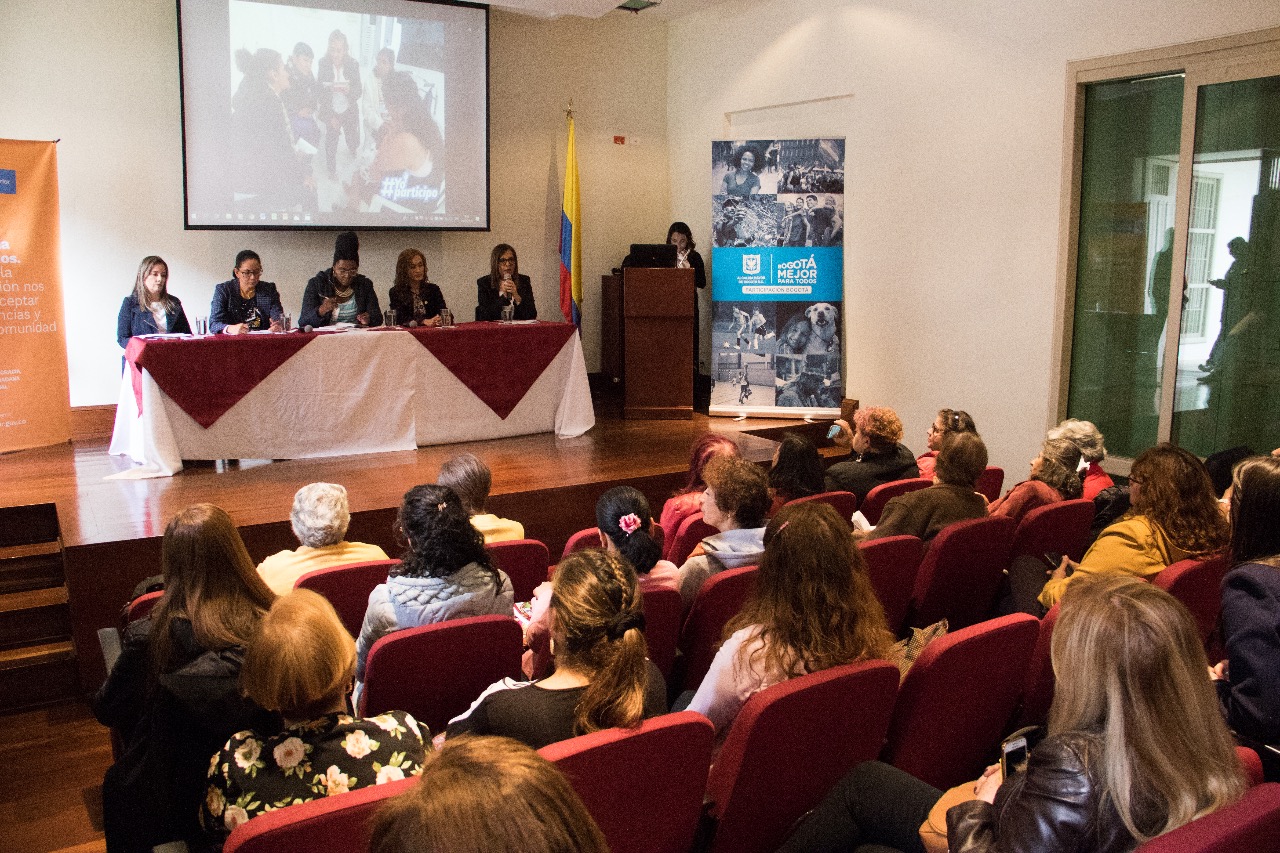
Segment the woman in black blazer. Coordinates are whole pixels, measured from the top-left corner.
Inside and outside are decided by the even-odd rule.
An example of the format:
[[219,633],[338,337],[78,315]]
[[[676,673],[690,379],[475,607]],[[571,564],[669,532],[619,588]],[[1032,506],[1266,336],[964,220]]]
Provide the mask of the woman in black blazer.
[[122,348],[126,347],[130,338],[135,336],[168,332],[191,334],[191,329],[180,302],[177,298],[167,293],[168,268],[166,262],[158,256],[147,256],[140,262],[132,294],[124,298],[118,316],[117,341]]
[[517,254],[509,244],[499,244],[491,251],[491,272],[477,280],[478,293],[477,297],[476,320],[500,320],[503,305],[514,303],[514,320],[533,320],[537,318],[537,311],[529,277],[519,274]]

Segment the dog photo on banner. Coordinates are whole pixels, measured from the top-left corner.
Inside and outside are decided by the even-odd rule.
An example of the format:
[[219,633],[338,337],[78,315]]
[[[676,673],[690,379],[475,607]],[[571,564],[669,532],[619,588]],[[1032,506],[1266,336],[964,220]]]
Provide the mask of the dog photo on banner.
[[713,383],[711,415],[766,415],[828,414],[838,409],[844,393],[844,353],[841,345],[843,292],[844,142],[841,138],[718,141],[712,142],[712,359]]

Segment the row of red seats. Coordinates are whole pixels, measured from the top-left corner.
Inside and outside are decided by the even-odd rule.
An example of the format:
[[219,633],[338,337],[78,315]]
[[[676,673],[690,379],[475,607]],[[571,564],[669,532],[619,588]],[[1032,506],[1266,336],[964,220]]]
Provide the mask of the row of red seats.
[[[708,773],[714,736],[708,720],[690,711],[654,718],[635,730],[609,730],[555,744],[541,751],[569,777],[616,853],[689,851],[700,825],[713,827],[709,850],[750,852],[775,850],[793,824],[857,763],[879,757],[943,789],[978,776],[1010,725],[1022,698],[1023,678],[1047,630],[1036,618],[1020,614],[984,622],[946,635],[927,646],[899,687],[898,668],[881,660],[854,664],[788,680],[752,697],[735,720],[716,763]],[[329,853],[362,853],[368,839],[363,825],[377,804],[415,782],[407,780],[292,807],[258,818],[237,829],[227,843],[227,853],[270,853],[299,849],[322,849]],[[1240,803],[1142,847],[1143,853],[1265,849],[1280,828],[1280,785],[1260,785]],[[1255,753],[1241,751],[1254,783],[1262,775]]]

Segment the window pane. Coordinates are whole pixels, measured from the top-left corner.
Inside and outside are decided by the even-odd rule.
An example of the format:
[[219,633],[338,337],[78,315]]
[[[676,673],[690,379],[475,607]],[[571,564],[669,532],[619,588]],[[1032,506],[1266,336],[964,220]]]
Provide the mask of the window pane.
[[1132,457],[1155,442],[1157,434],[1161,360],[1170,281],[1184,79],[1177,74],[1153,78],[1092,84],[1085,87],[1084,137],[1075,308],[1068,404],[1069,416],[1093,421],[1105,435],[1109,453]]
[[1200,295],[1202,310],[1186,312],[1180,334],[1173,439],[1201,456],[1243,444],[1263,453],[1280,445],[1280,76],[1201,86],[1198,91],[1190,238],[1186,273],[1189,297]]

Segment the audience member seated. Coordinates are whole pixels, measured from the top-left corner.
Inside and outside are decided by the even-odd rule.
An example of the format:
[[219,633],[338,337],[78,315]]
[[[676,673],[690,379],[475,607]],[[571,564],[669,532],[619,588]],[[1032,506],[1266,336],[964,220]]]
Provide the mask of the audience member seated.
[[278,598],[262,622],[260,634],[247,645],[241,675],[243,693],[263,708],[281,713],[285,728],[278,732],[241,731],[229,738],[208,769],[209,788],[201,810],[201,823],[219,846],[236,826],[269,811],[419,774],[425,757],[423,736],[413,716],[396,710],[370,719],[354,719],[346,710],[355,670],[355,644],[328,601],[311,590],[297,590]]
[[708,462],[717,456],[740,456],[740,451],[736,443],[729,437],[709,432],[699,437],[692,447],[687,481],[683,487],[664,503],[659,522],[664,531],[664,548],[674,543],[680,524],[690,516],[701,511],[702,492],[705,488],[704,470]]
[[989,768],[981,779],[944,793],[897,769],[873,761],[855,768],[798,827],[781,851],[813,853],[859,849],[922,851],[922,822],[938,828],[952,851],[1035,851],[1039,853],[1120,853],[1236,801],[1246,786],[1229,733],[1216,711],[1214,698],[1203,675],[1206,658],[1190,613],[1165,591],[1131,577],[1110,576],[1072,585],[1052,636],[1051,655],[1058,680],[1046,737],[1031,749],[1026,767],[1003,780],[998,764]]
[[1076,445],[1080,452],[1082,473],[1082,495],[1084,499],[1092,500],[1102,491],[1115,485],[1112,479],[1099,465],[1106,456],[1103,435],[1092,422],[1075,419],[1066,419],[1046,434],[1048,439],[1065,439]]
[[359,265],[358,238],[354,232],[342,232],[337,235],[331,268],[320,271],[310,279],[304,292],[299,320],[299,326],[317,328],[339,323],[347,323],[364,327],[382,325],[383,319],[375,287],[370,279],[358,273]]
[[1098,574],[1129,574],[1149,579],[1169,565],[1182,559],[1206,557],[1222,550],[1229,544],[1228,523],[1218,508],[1209,477],[1202,462],[1190,452],[1166,443],[1149,449],[1135,458],[1129,478],[1132,507],[1121,519],[1105,528],[1078,565],[1067,559],[1051,573],[1047,583],[1040,584],[1038,577],[1011,571],[1010,578],[1016,609],[1041,614],[1059,600],[1069,583],[1082,576]]
[[127,347],[130,338],[147,334],[166,333],[193,333],[180,301],[167,292],[168,267],[164,260],[155,255],[142,258],[137,274],[134,287],[130,294],[123,299],[118,315],[117,342],[123,348]]
[[428,280],[428,269],[425,257],[419,249],[410,248],[402,251],[397,259],[394,283],[388,294],[389,306],[395,313],[396,324],[406,326],[410,325],[436,327],[441,324],[440,312],[447,307],[440,287]]
[[703,520],[720,532],[704,539],[679,569],[679,589],[686,608],[690,606],[703,583],[712,575],[726,569],[758,564],[763,551],[764,517],[770,505],[767,477],[760,467],[738,456],[720,456],[711,460],[702,472],[706,483],[702,496]]
[[947,434],[936,460],[935,485],[892,498],[885,505],[878,524],[865,538],[869,540],[900,535],[914,535],[927,544],[945,527],[959,521],[984,517],[987,512],[986,499],[975,491],[976,484],[986,467],[988,456],[984,442],[977,433],[958,431]]
[[491,253],[491,269],[489,274],[480,277],[477,281],[477,305],[475,316],[478,321],[494,321],[502,319],[503,307],[511,306],[513,320],[533,320],[538,318],[530,278],[518,272],[518,257],[513,247],[505,243],[496,245]]
[[850,442],[852,451],[851,458],[831,466],[826,471],[825,482],[827,491],[849,491],[856,495],[860,504],[872,488],[883,483],[919,477],[919,471],[915,458],[909,449],[900,443],[903,433],[902,423],[896,413],[888,407],[872,407],[858,410],[854,415],[854,428]]
[[1227,722],[1245,745],[1254,747],[1261,755],[1267,781],[1280,781],[1280,760],[1268,746],[1280,748],[1280,620],[1280,495],[1280,459],[1270,456],[1252,458],[1236,466],[1231,492],[1231,557],[1234,567],[1222,584],[1222,632],[1228,658],[1215,666],[1212,672]]
[[439,485],[452,489],[460,498],[473,526],[483,535],[486,544],[525,539],[525,532],[521,523],[486,512],[486,506],[491,487],[491,471],[484,461],[470,453],[463,453],[449,459],[441,467],[437,480]]
[[398,630],[465,617],[494,614],[511,615],[515,597],[509,578],[492,564],[481,534],[472,526],[460,499],[451,489],[437,485],[420,485],[406,492],[396,523],[397,534],[403,536],[409,545],[400,565],[392,568],[386,583],[376,586],[371,594],[357,646],[356,699],[361,691],[365,667],[371,646],[381,637]]
[[753,694],[792,677],[866,659],[884,658],[894,644],[859,550],[853,544],[847,524],[830,505],[815,502],[782,507],[765,532],[765,548],[754,591],[739,614],[725,627],[725,639],[687,709],[707,715],[722,739],[741,708]]
[[474,737],[447,742],[441,750],[428,756],[419,784],[388,802],[373,817],[369,853],[608,853],[608,844],[576,792],[555,766],[528,747],[506,738]]
[[120,657],[92,703],[96,719],[120,733],[124,751],[102,780],[103,818],[107,847],[112,851],[146,851],[168,842],[195,841],[202,836],[197,814],[204,797],[210,758],[237,730],[252,729],[266,733],[278,730],[278,719],[241,695],[238,684],[244,649],[253,639],[275,596],[261,580],[229,515],[212,504],[198,504],[179,512],[167,526],[162,543],[162,567],[166,591],[149,616],[127,626]]
[[508,736],[536,748],[601,729],[638,726],[643,719],[667,713],[666,689],[662,673],[647,658],[642,601],[632,566],[614,553],[592,549],[573,552],[558,564],[553,576],[550,615],[555,673],[534,683],[506,679],[489,686],[468,711],[451,721],[446,733],[450,739],[465,734]]
[[[1207,456],[1204,461],[1216,494],[1224,511],[1229,513],[1230,497],[1229,492],[1231,488],[1236,467],[1245,460],[1257,455],[1249,446],[1238,446],[1222,451],[1218,451]],[[1276,455],[1274,450],[1272,456]]]
[[780,507],[789,501],[823,492],[825,488],[824,475],[825,471],[823,461],[814,443],[799,433],[787,432],[775,451],[768,477],[773,499],[773,503],[768,514],[770,518]]
[[916,458],[920,478],[932,478],[935,472],[936,458],[941,450],[943,441],[946,436],[953,433],[978,433],[975,423],[970,415],[964,411],[944,408],[939,410],[926,435],[928,450]]
[[258,567],[258,572],[269,588],[278,596],[290,591],[301,576],[315,570],[362,562],[389,559],[384,551],[376,545],[344,541],[350,519],[347,491],[341,484],[313,483],[299,489],[295,496],[290,517],[293,533],[301,544],[298,549],[279,552],[265,559]]
[[[641,492],[631,486],[619,486],[605,492],[596,503],[596,517],[601,547],[629,562],[635,571],[639,589],[661,587],[678,590],[678,568],[671,563],[661,559],[660,547],[650,534],[653,521],[647,500]],[[549,673],[552,663],[550,648],[550,616],[549,605],[553,584],[545,582],[535,588],[530,622],[525,629],[524,673],[530,678],[541,677]]]
[[1019,521],[1029,512],[1036,508],[1080,497],[1082,487],[1077,471],[1081,455],[1076,445],[1068,440],[1049,438],[1043,444],[1040,454],[1030,462],[1030,478],[1014,486],[1002,497],[991,503],[989,513],[993,516],[1004,516]]

